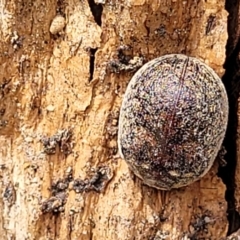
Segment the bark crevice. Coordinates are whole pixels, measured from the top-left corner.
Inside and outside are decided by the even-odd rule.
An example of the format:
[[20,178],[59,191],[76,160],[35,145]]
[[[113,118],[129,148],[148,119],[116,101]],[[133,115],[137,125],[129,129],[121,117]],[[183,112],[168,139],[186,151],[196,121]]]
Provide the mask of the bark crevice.
[[225,200],[227,201],[228,207],[227,211],[229,224],[228,235],[240,228],[240,217],[239,213],[236,209],[236,204],[235,193],[236,185],[235,178],[237,163],[237,143],[238,121],[238,100],[240,87],[239,83],[240,73],[240,64],[238,55],[240,50],[240,43],[237,32],[239,31],[238,23],[239,9],[239,0],[234,1],[226,0],[226,9],[229,13],[228,20],[228,36],[229,36],[226,48],[226,60],[224,65],[225,73],[222,79],[225,85],[228,94],[229,102],[229,117],[228,126],[224,142],[223,144],[227,151],[225,158],[227,165],[219,168],[219,174],[226,186]]
[[90,70],[89,75],[89,82],[91,82],[93,78],[94,72],[95,56],[95,54],[98,49],[99,48],[90,48],[90,53],[89,68],[89,72]]
[[100,27],[102,23],[101,17],[102,17],[103,6],[101,4],[97,4],[93,1],[95,0],[89,0],[88,3],[89,1],[89,6],[94,18],[95,21]]

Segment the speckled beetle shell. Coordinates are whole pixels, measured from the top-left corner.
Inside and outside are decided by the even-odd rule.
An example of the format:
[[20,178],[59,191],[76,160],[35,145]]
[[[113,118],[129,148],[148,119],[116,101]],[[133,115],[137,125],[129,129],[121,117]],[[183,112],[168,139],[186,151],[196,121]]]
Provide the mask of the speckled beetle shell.
[[118,144],[121,157],[125,159],[132,171],[148,185],[159,189],[168,190],[172,188],[177,188],[188,185],[206,174],[212,165],[217,155],[220,148],[226,131],[228,112],[228,101],[226,92],[221,80],[213,70],[198,59],[179,54],[173,54],[160,57],[153,60],[144,65],[132,78],[127,88],[122,104],[120,113],[118,139]]

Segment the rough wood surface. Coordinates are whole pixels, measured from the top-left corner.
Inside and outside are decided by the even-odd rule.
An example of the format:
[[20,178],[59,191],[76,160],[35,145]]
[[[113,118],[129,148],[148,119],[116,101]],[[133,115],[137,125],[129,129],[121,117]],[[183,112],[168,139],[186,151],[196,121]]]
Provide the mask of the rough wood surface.
[[[219,239],[226,236],[228,225],[226,213],[225,186],[217,174],[217,163],[203,179],[185,188],[168,192],[159,191],[143,185],[129,170],[126,164],[117,154],[117,122],[119,109],[128,81],[142,63],[161,55],[169,53],[182,53],[202,59],[221,76],[224,72],[225,50],[227,39],[227,15],[223,0],[199,1],[157,1],[136,0],[120,1],[94,1],[68,1],[15,1],[11,0],[0,3],[0,51],[0,91],[1,95],[0,110],[0,194],[0,230],[2,239],[106,239],[201,239]],[[65,18],[65,22],[54,20],[58,14]]]

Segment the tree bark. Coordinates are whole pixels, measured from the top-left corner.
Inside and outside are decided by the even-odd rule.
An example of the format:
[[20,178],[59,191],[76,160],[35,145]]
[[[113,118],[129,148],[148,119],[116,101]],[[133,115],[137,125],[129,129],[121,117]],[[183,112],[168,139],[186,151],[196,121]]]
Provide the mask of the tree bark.
[[[238,59],[238,1],[233,5],[226,3],[222,0],[159,1],[135,0],[119,1],[105,0],[87,0],[29,1],[3,0],[1,4],[0,45],[0,91],[1,95],[0,110],[0,192],[0,225],[1,239],[82,239],[117,239],[121,240],[138,239],[223,239],[239,227],[239,187],[237,158],[238,142],[236,136],[238,86],[234,85],[237,81]],[[134,73],[144,63],[156,57],[170,53],[180,53],[199,58],[215,70],[225,83],[230,99],[230,122],[225,143],[228,152],[226,156],[227,166],[219,168],[217,161],[207,175],[200,180],[184,188],[168,191],[160,191],[144,185],[141,180],[135,177],[117,151],[117,124],[122,98],[128,83]]]

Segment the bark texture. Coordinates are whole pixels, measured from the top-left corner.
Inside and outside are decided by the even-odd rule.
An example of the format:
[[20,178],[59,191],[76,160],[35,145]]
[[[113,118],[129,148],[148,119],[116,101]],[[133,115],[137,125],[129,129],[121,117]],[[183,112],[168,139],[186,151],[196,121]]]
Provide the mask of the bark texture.
[[[60,240],[71,239],[115,239],[123,240],[136,239],[220,239],[226,237],[229,224],[226,213],[229,205],[225,199],[226,184],[229,178],[233,179],[235,168],[230,166],[232,175],[222,180],[218,175],[217,161],[208,174],[199,181],[187,187],[167,192],[157,190],[146,186],[130,172],[125,162],[119,157],[117,149],[117,125],[120,105],[127,85],[134,72],[144,63],[156,57],[170,53],[182,53],[202,59],[221,76],[225,73],[223,66],[226,59],[226,46],[228,37],[227,18],[228,14],[223,0],[198,1],[160,0],[128,0],[124,1],[100,0],[63,0],[29,1],[3,0],[0,5],[0,95],[0,194],[0,225],[1,239],[56,239]],[[231,57],[236,45],[237,34],[229,40],[231,46],[227,57]],[[227,187],[234,211],[237,217],[233,190]],[[232,14],[236,22],[238,11],[236,6]],[[240,192],[235,191],[237,200]],[[237,185],[239,191],[239,179]]]

